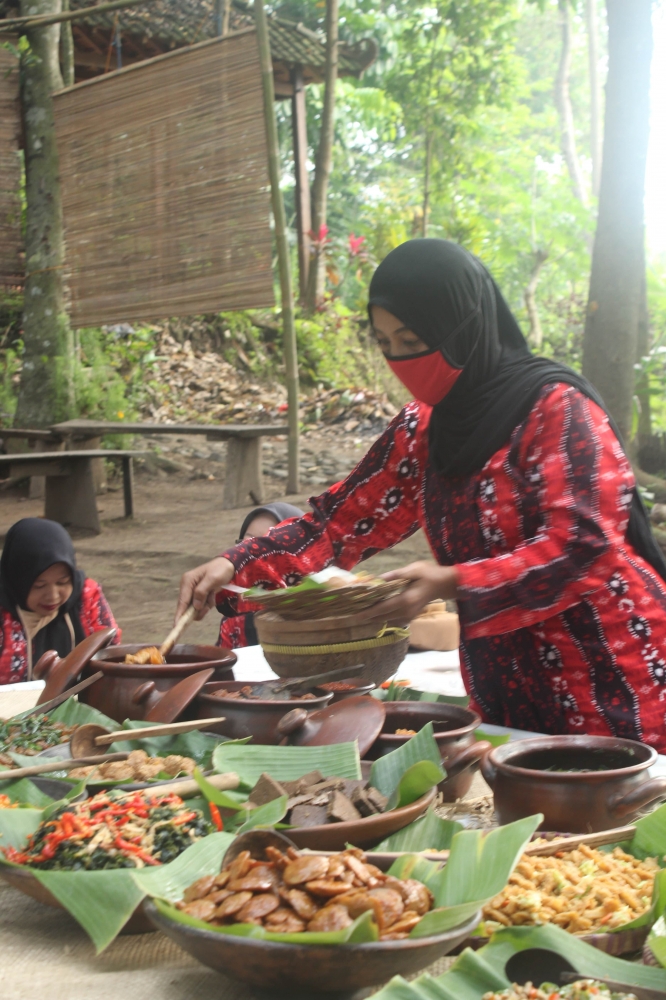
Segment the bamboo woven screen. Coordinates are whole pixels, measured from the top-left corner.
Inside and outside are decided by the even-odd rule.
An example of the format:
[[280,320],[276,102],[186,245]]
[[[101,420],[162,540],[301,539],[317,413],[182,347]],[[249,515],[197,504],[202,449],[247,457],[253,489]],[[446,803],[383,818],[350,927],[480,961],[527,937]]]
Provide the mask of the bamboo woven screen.
[[20,181],[19,139],[20,135],[19,68],[18,59],[12,50],[0,46],[0,286],[7,287],[22,285],[24,280],[23,243],[21,231]]
[[54,99],[66,238],[67,266],[73,325],[182,316],[226,309],[266,306],[273,303],[269,214],[270,194],[259,56],[253,28],[141,63],[59,92]]

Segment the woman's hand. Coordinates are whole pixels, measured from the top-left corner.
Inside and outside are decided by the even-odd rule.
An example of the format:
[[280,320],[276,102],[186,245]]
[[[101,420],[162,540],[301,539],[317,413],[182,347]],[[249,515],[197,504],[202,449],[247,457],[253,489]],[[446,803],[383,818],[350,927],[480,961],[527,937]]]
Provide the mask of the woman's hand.
[[457,598],[458,575],[455,567],[444,567],[428,561],[418,561],[400,569],[383,574],[385,580],[408,580],[409,584],[402,594],[375,606],[372,610],[373,614],[379,611],[388,618],[399,619],[409,622],[418,616],[426,605],[436,599],[453,599]]
[[222,557],[218,557],[185,573],[182,578],[176,615],[176,621],[192,603],[197,611],[196,620],[201,620],[214,605],[216,592],[224,585],[231,582],[235,573],[234,565],[228,560]]

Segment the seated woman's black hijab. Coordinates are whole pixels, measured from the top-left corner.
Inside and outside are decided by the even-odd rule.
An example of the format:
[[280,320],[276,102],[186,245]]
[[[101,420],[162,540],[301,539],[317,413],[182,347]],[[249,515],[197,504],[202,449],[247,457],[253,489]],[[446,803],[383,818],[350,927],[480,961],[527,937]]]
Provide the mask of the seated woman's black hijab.
[[69,567],[72,577],[73,590],[69,599],[59,610],[58,615],[46,626],[37,633],[32,642],[32,659],[33,665],[46,650],[56,649],[60,656],[66,656],[72,649],[71,634],[64,615],[69,614],[77,644],[85,637],[78,613],[85,574],[76,568],[76,559],[73,544],[66,530],[57,522],[39,518],[25,518],[15,523],[7,532],[0,562],[0,605],[18,618],[17,607],[28,611],[26,602],[32,585],[39,575],[56,563],[63,563]]
[[[437,239],[415,239],[396,247],[379,266],[371,279],[368,308],[379,305],[395,316],[431,348],[439,350],[448,363],[463,369],[450,392],[433,409],[429,430],[429,450],[432,463],[443,475],[469,475],[481,469],[489,458],[507,442],[514,428],[527,417],[543,387],[555,381],[572,385],[600,406],[609,416],[610,425],[621,442],[620,435],[599,393],[584,377],[561,363],[532,355],[517,322],[489,272],[473,255],[453,242]],[[638,491],[634,489],[627,538],[636,551],[666,580],[666,562],[653,537],[648,517]]]

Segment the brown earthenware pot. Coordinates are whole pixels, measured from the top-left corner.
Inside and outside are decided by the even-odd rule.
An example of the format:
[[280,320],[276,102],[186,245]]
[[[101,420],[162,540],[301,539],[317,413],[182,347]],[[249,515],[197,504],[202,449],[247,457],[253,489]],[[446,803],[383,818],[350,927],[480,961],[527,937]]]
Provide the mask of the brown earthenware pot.
[[396,734],[396,729],[406,729],[418,732],[429,722],[433,722],[435,739],[438,744],[443,765],[448,777],[438,786],[444,797],[444,801],[451,802],[463,797],[470,789],[474,773],[484,756],[491,748],[489,741],[476,741],[474,733],[482,720],[474,711],[461,706],[432,702],[383,702],[385,709],[385,720],[382,730],[367,756],[375,760],[404,744],[411,736]]
[[508,743],[492,750],[481,763],[483,776],[493,790],[499,823],[504,824],[540,812],[544,814],[543,829],[574,833],[603,831],[628,822],[647,806],[666,799],[666,777],[649,778],[648,769],[658,760],[656,751],[644,744],[622,738],[589,736],[542,736]]
[[166,691],[188,676],[209,668],[215,668],[214,680],[233,679],[232,665],[236,662],[236,655],[230,650],[220,647],[201,645],[176,645],[167,658],[167,663],[158,665],[145,664],[127,664],[123,662],[127,654],[134,653],[145,647],[144,643],[114,646],[101,650],[92,657],[86,669],[87,673],[102,670],[104,677],[82,693],[82,700],[112,718],[122,722],[126,719],[145,719]]
[[223,697],[225,691],[236,691],[248,686],[255,687],[260,686],[238,681],[224,681],[207,683],[192,705],[192,718],[211,718],[217,715],[225,717],[219,724],[208,725],[206,729],[232,739],[241,739],[252,735],[254,744],[277,744],[282,737],[278,735],[277,726],[281,718],[292,709],[303,708],[309,712],[325,707],[332,699],[332,693],[323,693],[317,697],[308,700],[298,699],[281,700],[275,699],[259,699],[255,700],[230,698]]

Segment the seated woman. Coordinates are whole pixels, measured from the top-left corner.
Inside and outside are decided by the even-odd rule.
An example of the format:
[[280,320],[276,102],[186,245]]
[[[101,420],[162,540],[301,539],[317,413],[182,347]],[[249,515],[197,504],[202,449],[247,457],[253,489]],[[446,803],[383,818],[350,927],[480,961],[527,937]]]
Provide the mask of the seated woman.
[[[228,648],[237,648],[259,644],[254,621],[254,613],[242,610],[246,603],[239,597],[232,597],[228,592],[220,594],[221,599],[216,608],[223,616],[216,645]],[[246,517],[241,526],[238,539],[239,543],[246,539],[265,535],[273,527],[292,518],[301,517],[304,512],[296,506],[281,501],[255,508]]]
[[[0,563],[0,685],[32,680],[32,668],[45,651],[55,649],[62,658],[92,632],[117,625],[99,584],[77,569],[73,544],[66,530],[59,523],[39,518],[25,518],[14,524],[7,533]],[[113,643],[120,643],[121,632],[119,628]]]

